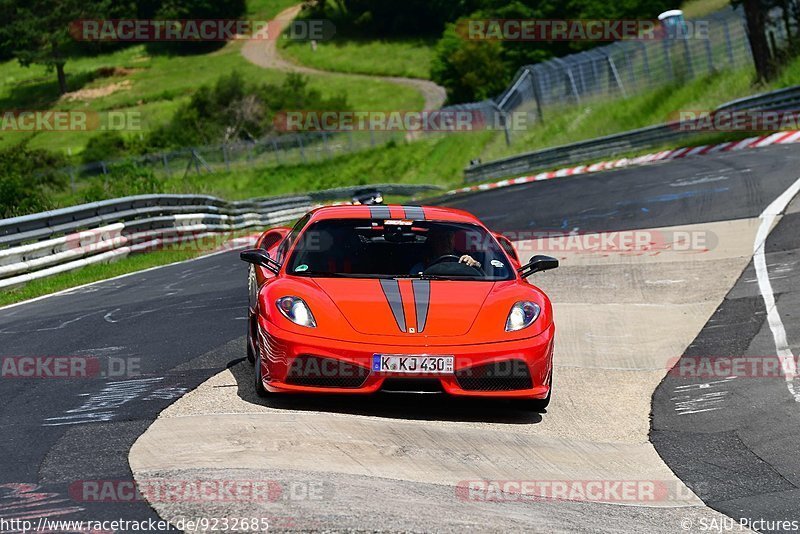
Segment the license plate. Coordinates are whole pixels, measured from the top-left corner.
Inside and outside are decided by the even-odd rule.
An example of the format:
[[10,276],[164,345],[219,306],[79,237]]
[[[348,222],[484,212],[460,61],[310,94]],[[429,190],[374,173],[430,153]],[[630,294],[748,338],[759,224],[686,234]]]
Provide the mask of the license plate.
[[416,356],[398,355],[374,354],[372,369],[375,372],[404,373],[411,374],[453,374],[454,356],[442,356],[420,355]]

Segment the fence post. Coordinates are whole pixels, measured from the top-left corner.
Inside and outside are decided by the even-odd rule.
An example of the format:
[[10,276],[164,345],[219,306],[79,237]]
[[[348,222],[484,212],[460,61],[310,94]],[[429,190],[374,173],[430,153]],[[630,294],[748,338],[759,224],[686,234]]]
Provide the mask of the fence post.
[[223,158],[226,168],[227,171],[230,171],[230,163],[228,154],[227,145],[223,144],[222,146]]
[[168,160],[168,156],[166,153],[162,153],[162,163],[165,170],[168,176],[171,176],[171,172],[169,166]]
[[324,131],[322,131],[323,146],[327,156],[327,159],[330,160],[332,156],[330,150],[329,143],[328,145],[327,133]]
[[627,98],[627,94],[615,64],[614,60],[608,52],[604,50],[599,50],[606,58],[610,74],[610,77],[612,77],[617,85],[617,86],[623,97],[623,98]]
[[276,164],[280,165],[281,163],[279,152],[279,148],[277,142],[275,138],[272,138],[271,141],[273,147],[276,163]]
[[675,75],[674,68],[671,58],[670,47],[670,43],[669,39],[662,39],[662,46],[664,54],[665,65],[667,66],[667,71],[669,75],[670,80],[674,79]]
[[648,82],[648,84],[652,83],[652,75],[650,70],[648,54],[647,47],[644,42],[638,41],[642,51],[643,66]]
[[303,163],[306,163],[307,161],[301,135],[297,133],[297,139],[300,151],[301,157]]
[[730,66],[734,66],[735,62],[734,54],[732,44],[729,26],[726,20],[722,18],[723,30],[727,52]]
[[689,41],[685,36],[682,40],[684,48],[684,53],[686,58],[688,73],[688,78],[693,80],[694,76],[694,71],[691,50],[689,46]]
[[541,98],[541,93],[540,82],[538,74],[531,73],[531,85],[536,105],[538,119],[543,125],[543,114]]

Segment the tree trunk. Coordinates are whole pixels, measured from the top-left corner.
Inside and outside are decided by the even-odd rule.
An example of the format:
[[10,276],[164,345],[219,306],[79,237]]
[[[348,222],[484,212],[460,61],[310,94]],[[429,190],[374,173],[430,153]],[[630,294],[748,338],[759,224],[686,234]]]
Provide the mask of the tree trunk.
[[764,81],[771,79],[775,74],[774,64],[770,56],[770,52],[765,32],[765,11],[763,8],[761,0],[744,0],[743,5],[746,18],[748,35],[758,79]]
[[60,95],[67,93],[67,85],[66,78],[64,70],[64,63],[56,63],[56,69],[58,78],[59,90]]

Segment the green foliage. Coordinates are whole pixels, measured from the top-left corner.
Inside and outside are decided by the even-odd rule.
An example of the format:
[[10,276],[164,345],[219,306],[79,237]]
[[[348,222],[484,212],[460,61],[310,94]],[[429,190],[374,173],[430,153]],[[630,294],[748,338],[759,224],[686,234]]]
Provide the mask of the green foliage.
[[42,150],[31,150],[21,146],[14,146],[0,151],[0,218],[6,218],[46,210],[52,207],[48,194],[49,190],[63,188],[63,181],[58,178],[50,171],[65,164],[63,158]]
[[82,46],[70,33],[70,23],[82,19],[112,18],[131,14],[130,4],[115,4],[110,0],[0,0],[0,14],[4,15],[4,25],[0,30],[0,47],[10,50],[22,65],[40,64],[57,71],[60,92],[64,94],[67,90],[64,66],[69,58],[80,54]]
[[450,24],[437,45],[431,71],[432,79],[447,89],[449,102],[462,102],[483,100],[494,96],[502,92],[508,82],[509,69],[503,57],[503,50],[499,42],[483,41],[473,41],[464,39],[459,35],[455,25]]
[[81,158],[84,163],[90,163],[112,159],[120,157],[126,152],[126,142],[120,132],[113,130],[101,133],[93,137],[87,142],[86,147],[81,154]]
[[246,81],[237,70],[219,79],[214,86],[204,86],[196,91],[189,102],[179,108],[168,124],[154,131],[150,136],[148,145],[155,148],[194,146],[257,139],[272,132],[274,128],[273,121],[277,112],[282,110],[347,109],[347,102],[344,96],[323,98],[320,91],[308,88],[308,79],[297,74],[289,74],[280,85],[264,83],[254,83]]
[[337,34],[346,36],[377,37],[423,36],[439,34],[446,23],[454,20],[464,14],[472,12],[479,7],[480,0],[411,0],[397,1],[375,0],[318,0],[305,2],[306,10],[312,17],[324,17],[330,19],[336,24]]
[[109,175],[100,175],[92,178],[88,186],[82,192],[82,202],[90,202],[133,195],[164,193],[164,180],[158,177],[149,169],[138,167],[128,162],[111,168]]
[[537,63],[553,57],[559,57],[595,46],[609,44],[602,42],[577,41],[529,42],[481,40],[470,40],[463,34],[468,20],[501,19],[587,20],[596,19],[651,19],[672,5],[672,0],[629,0],[614,2],[595,0],[575,0],[568,2],[557,0],[518,0],[510,2],[499,0],[483,0],[478,10],[463,13],[455,26],[448,26],[437,48],[432,71],[432,79],[447,88],[450,103],[478,100],[498,94],[512,78],[517,69],[524,65]]
[[[138,2],[138,9],[140,18],[162,20],[213,19],[237,19],[244,15],[246,11],[245,0],[165,0],[157,1],[147,0]],[[173,41],[149,43],[147,50],[151,53],[186,54],[197,54],[206,53],[224,46],[224,42],[207,41],[203,42]]]

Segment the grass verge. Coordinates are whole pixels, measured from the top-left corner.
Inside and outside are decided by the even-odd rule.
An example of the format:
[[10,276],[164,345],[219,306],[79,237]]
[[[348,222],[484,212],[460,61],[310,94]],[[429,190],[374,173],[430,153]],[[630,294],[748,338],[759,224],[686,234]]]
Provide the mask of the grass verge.
[[312,50],[311,43],[287,40],[281,42],[280,47],[281,54],[297,63],[321,70],[382,76],[396,76],[429,79],[432,58],[436,39],[430,38],[386,40],[349,39],[335,37],[331,40],[318,42],[316,50]]
[[91,265],[69,272],[63,273],[50,277],[32,281],[21,287],[4,290],[0,293],[0,306],[4,306],[94,282],[154,267],[190,259],[199,256],[200,252],[187,250],[161,251],[131,256],[112,263]]

